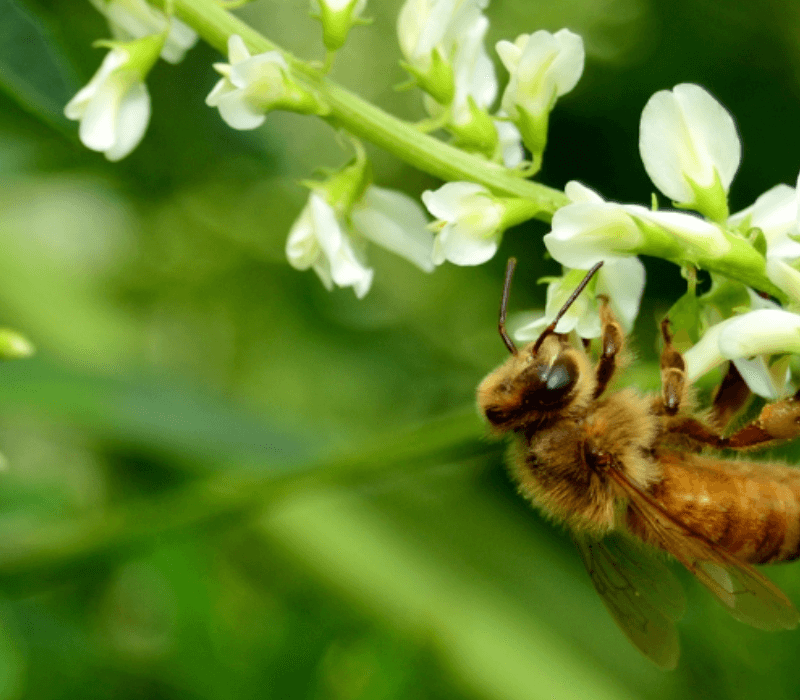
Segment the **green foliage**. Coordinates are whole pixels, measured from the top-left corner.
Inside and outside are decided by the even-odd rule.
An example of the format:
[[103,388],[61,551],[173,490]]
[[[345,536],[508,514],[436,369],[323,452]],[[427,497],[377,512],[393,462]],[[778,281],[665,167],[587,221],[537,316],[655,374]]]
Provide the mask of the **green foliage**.
[[[155,115],[140,149],[113,166],[59,133],[62,106],[102,58],[90,45],[105,29],[88,4],[5,1],[3,8],[0,227],[0,320],[36,344],[36,357],[0,365],[0,447],[8,462],[0,483],[0,698],[257,698],[359,699],[796,697],[800,633],[762,633],[732,620],[685,574],[690,611],[680,626],[684,654],[677,672],[665,675],[643,659],[619,633],[592,588],[569,537],[534,513],[515,492],[503,467],[503,446],[487,440],[473,407],[475,386],[505,353],[495,328],[505,257],[521,260],[511,303],[514,311],[545,305],[535,279],[561,273],[543,254],[543,224],[510,231],[496,260],[480,268],[443,267],[430,276],[376,250],[376,286],[361,303],[347,289],[328,294],[313,275],[288,268],[284,253],[285,237],[307,194],[296,181],[348,159],[328,127],[308,118],[273,113],[257,132],[231,132],[202,101],[217,79],[210,66],[220,55],[200,45],[177,67],[159,64],[149,80]],[[635,153],[637,116],[650,93],[682,81],[703,81],[737,116],[748,155],[732,195],[734,212],[777,181],[795,182],[800,145],[790,117],[800,110],[794,85],[796,7],[791,2],[735,10],[714,2],[539,3],[518,0],[491,5],[492,40],[566,25],[585,34],[590,52],[586,77],[554,115],[541,181],[556,185],[575,177],[617,201],[639,201],[650,186]],[[369,3],[373,26],[354,32],[335,62],[334,78],[394,112],[417,120],[423,113],[387,88],[402,78],[393,32],[399,1]],[[654,318],[672,306],[675,326],[691,327],[697,302],[655,262],[634,339],[641,355],[623,381],[657,387]],[[297,54],[322,56],[318,28],[296,3],[261,2],[241,12],[255,27],[275,28]],[[375,152],[375,182],[417,195],[433,181]],[[796,564],[766,572],[799,604]],[[738,304],[744,288],[736,285],[709,293],[726,310]],[[740,46],[759,46],[743,62]]]

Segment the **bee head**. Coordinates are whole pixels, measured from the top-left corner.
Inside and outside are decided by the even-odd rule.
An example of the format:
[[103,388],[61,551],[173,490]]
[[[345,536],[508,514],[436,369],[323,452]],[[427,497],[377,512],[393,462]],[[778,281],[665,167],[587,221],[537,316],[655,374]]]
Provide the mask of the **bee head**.
[[487,376],[478,387],[478,402],[480,410],[494,429],[501,433],[527,424],[555,420],[563,410],[592,393],[591,381],[587,381],[591,375],[585,353],[572,347],[564,336],[554,332],[557,323],[603,263],[599,263],[590,270],[562,308],[536,341],[518,350],[504,328],[511,280],[516,262],[512,257],[508,264],[500,310],[499,332],[511,355],[506,362]]

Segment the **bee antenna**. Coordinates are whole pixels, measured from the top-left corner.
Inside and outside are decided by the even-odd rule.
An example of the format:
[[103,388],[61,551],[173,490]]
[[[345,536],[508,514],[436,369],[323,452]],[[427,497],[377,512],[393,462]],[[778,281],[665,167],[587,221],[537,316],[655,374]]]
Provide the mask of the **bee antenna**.
[[554,319],[544,330],[537,340],[533,347],[534,354],[538,351],[544,340],[547,336],[553,333],[558,323],[563,316],[574,302],[603,264],[602,260],[592,267],[556,315]]
[[498,328],[501,337],[508,350],[512,355],[516,355],[518,351],[513,341],[508,334],[505,326],[508,301],[510,292],[511,282],[517,261],[515,257],[510,257],[507,264],[500,308]]

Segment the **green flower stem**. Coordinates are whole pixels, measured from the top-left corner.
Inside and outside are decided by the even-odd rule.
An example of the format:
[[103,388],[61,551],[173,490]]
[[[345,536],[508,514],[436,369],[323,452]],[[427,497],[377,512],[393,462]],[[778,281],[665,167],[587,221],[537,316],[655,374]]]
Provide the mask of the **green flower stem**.
[[[288,53],[218,5],[215,0],[174,0],[173,5],[177,16],[196,30],[203,39],[222,53],[227,54],[227,38],[232,34],[240,35],[252,53],[280,50],[293,70],[295,76],[308,88],[316,92],[332,111],[325,118],[336,126],[342,127],[354,135],[377,145],[417,168],[445,181],[469,181],[482,184],[498,195],[520,197],[536,202],[538,219],[549,221],[554,211],[569,202],[563,192],[519,177],[504,167],[470,154],[423,133],[413,125],[398,119],[335,83],[307,64]],[[165,0],[154,0],[153,4],[164,8]]]
[[[446,181],[469,181],[483,185],[500,197],[517,197],[527,201],[526,207],[530,217],[549,222],[554,211],[570,202],[563,192],[525,179],[503,167],[460,150],[425,134],[413,125],[398,119],[328,79],[316,68],[285,51],[221,7],[216,0],[171,0],[178,17],[195,29],[203,39],[225,55],[230,34],[239,34],[253,54],[279,49],[293,70],[293,74],[305,87],[316,92],[332,111],[325,118],[334,125],[345,129],[354,135],[375,144],[421,170]],[[666,246],[654,241],[636,253],[661,257],[681,265],[688,263],[742,282],[786,302],[788,295],[772,284],[766,276],[764,259],[745,241],[726,234],[732,246],[723,256],[686,254],[676,240]],[[163,8],[168,0],[151,0],[153,4]],[[520,223],[525,219],[518,216],[513,223]]]
[[720,231],[720,238],[726,250],[719,251],[720,243],[716,242],[704,249],[701,245],[693,245],[653,226],[643,225],[642,229],[644,234],[644,242],[629,252],[633,254],[653,256],[668,260],[680,266],[691,266],[724,276],[771,295],[785,305],[789,299],[787,293],[774,285],[766,275],[766,262],[763,256],[758,253],[748,241],[727,232]]

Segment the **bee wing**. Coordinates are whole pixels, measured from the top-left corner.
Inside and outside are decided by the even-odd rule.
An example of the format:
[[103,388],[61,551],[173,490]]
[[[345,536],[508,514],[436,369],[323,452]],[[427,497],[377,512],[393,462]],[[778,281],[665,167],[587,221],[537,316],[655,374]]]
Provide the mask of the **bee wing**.
[[573,537],[594,586],[611,616],[634,645],[662,669],[675,669],[679,655],[679,643],[674,621],[681,617],[685,609],[685,598],[681,585],[665,565],[642,547],[622,536],[610,536],[598,541],[576,533]]
[[726,608],[735,619],[760,629],[768,630],[789,629],[795,628],[800,620],[800,616],[791,602],[774,584],[748,564],[739,560],[729,553],[693,530],[671,515],[654,499],[644,492],[621,471],[611,468],[608,472],[628,496],[629,506],[641,519],[654,541],[687,568]]

